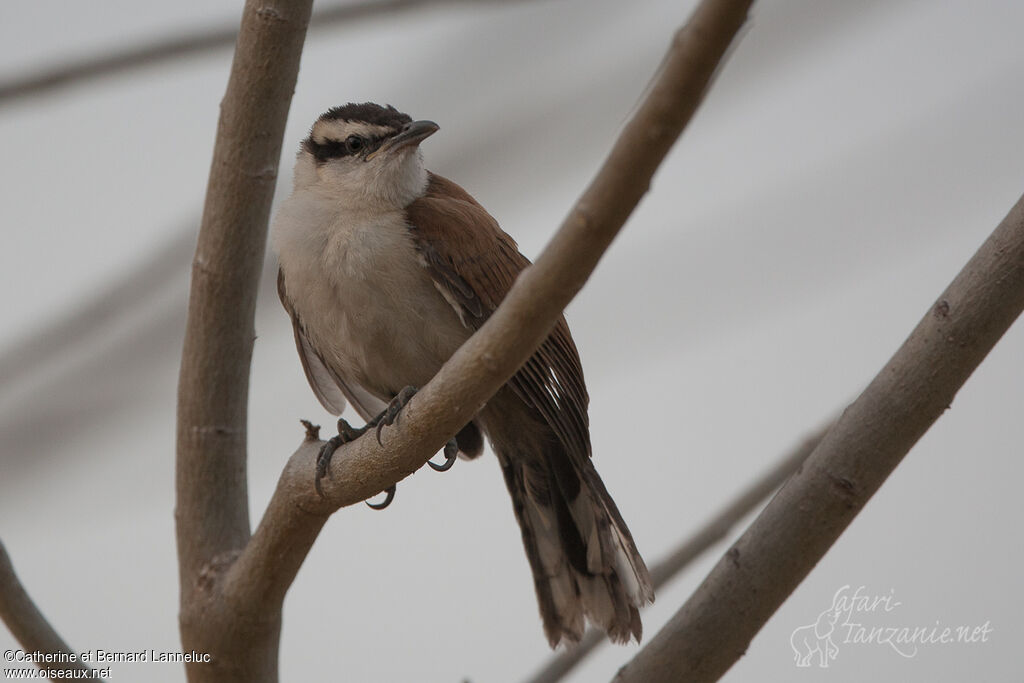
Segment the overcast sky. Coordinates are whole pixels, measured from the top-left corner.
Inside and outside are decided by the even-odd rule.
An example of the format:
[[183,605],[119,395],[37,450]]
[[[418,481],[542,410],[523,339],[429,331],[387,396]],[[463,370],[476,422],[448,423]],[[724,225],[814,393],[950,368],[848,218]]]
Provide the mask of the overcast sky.
[[[884,1],[769,0],[756,5],[751,22],[698,115],[654,180],[653,187],[568,313],[590,386],[594,460],[649,563],[655,562],[788,449],[857,396],[1024,190],[1024,51],[1019,47],[1024,5],[1010,0]],[[3,304],[0,331],[0,534],[33,596],[69,642],[78,650],[177,650],[177,585],[172,516],[175,387],[190,256],[231,51],[221,51],[0,104]],[[528,256],[536,256],[604,156],[690,8],[690,2],[543,1],[441,5],[310,32],[286,134],[278,197],[289,191],[294,150],[319,112],[347,101],[383,101],[442,127],[423,147],[428,167],[461,183],[488,208]],[[1019,487],[1024,453],[1024,334],[1017,324],[827,556],[763,630],[725,681],[1013,680],[1024,635]],[[281,661],[282,680],[305,680],[339,669],[352,681],[517,681],[549,657],[519,536],[496,462],[490,456],[441,474],[421,471],[399,485],[396,503],[380,514],[361,506],[338,512],[323,532],[286,599]],[[239,1],[73,3],[38,0],[0,7],[0,81],[39,67],[206,26],[238,22]],[[252,379],[249,471],[252,518],[257,521],[284,463],[301,438],[300,417],[331,424],[304,381],[287,320],[267,279],[261,291]],[[849,624],[904,627],[990,626],[987,643],[927,645],[913,653],[835,638],[840,652],[828,669],[795,667],[790,635],[818,618],[844,586],[899,603],[893,610],[850,614]],[[662,591],[644,617],[645,633],[654,634],[706,574],[723,544]],[[606,681],[637,647],[604,647],[569,680]],[[111,680],[181,681],[177,665],[115,665]],[[85,325],[59,326],[84,309]],[[16,646],[0,628],[0,651]]]

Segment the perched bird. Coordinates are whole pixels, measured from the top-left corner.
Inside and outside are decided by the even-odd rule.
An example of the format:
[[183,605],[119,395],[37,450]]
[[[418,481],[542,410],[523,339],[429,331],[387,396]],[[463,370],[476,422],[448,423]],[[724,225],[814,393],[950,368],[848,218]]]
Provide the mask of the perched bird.
[[[499,305],[518,275],[530,263],[494,219],[460,185],[425,170],[419,144],[439,129],[432,121],[416,121],[392,107],[366,103],[336,107],[319,116],[297,154],[293,193],[281,206],[273,225],[273,241],[279,260],[279,294],[292,319],[297,346],[310,385],[325,409],[339,416],[348,401],[369,424],[387,424],[410,394],[409,387],[423,386]],[[651,579],[627,526],[592,464],[586,392],[579,356],[565,319],[561,318],[542,346],[456,437],[445,455],[480,456],[485,434],[500,462],[533,576],[545,633],[552,647],[581,639],[586,616],[618,643],[642,637],[638,607],[654,600]],[[340,421],[334,446],[352,435],[344,422]]]

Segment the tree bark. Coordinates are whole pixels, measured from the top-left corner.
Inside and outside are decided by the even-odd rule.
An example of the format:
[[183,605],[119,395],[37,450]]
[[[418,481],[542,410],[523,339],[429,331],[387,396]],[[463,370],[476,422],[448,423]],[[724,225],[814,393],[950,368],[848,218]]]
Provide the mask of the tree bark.
[[250,540],[246,479],[246,414],[257,283],[263,259],[269,213],[287,115],[297,76],[302,47],[311,10],[311,0],[248,0],[244,9],[231,74],[221,112],[199,238],[194,259],[187,326],[179,380],[175,511],[181,595],[179,620],[183,649],[211,655],[211,664],[191,663],[186,666],[189,681],[276,681],[280,611],[257,611],[225,601],[220,594],[221,572]]
[[748,648],[750,641],[829,549],[915,443],[951,404],[958,390],[1024,308],[1024,200],[1023,196],[927,313],[893,357],[843,415],[797,473],[785,485],[738,541],[728,550],[694,594],[659,633],[614,679],[616,683],[718,680]]

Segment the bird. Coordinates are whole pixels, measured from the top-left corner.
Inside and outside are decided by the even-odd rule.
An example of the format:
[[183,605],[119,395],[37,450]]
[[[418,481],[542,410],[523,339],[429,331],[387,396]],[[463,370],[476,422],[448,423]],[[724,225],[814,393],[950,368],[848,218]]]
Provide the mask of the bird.
[[[433,121],[413,119],[392,106],[365,102],[333,107],[318,117],[297,151],[292,194],[280,204],[272,226],[272,242],[278,258],[278,294],[292,321],[297,349],[310,387],[325,409],[338,417],[349,403],[368,425],[356,430],[339,418],[339,434],[322,450],[315,479],[318,487],[333,448],[372,427],[390,424],[417,387],[424,386],[499,305],[517,277],[530,263],[493,217],[461,186],[424,168],[421,143],[440,129]],[[580,641],[588,619],[619,643],[642,639],[639,609],[655,599],[650,575],[628,528],[592,463],[587,392],[578,351],[564,316],[523,366],[457,434],[445,451],[447,469],[457,455],[470,460],[482,455],[485,436],[500,464],[532,575],[544,632],[551,647]]]

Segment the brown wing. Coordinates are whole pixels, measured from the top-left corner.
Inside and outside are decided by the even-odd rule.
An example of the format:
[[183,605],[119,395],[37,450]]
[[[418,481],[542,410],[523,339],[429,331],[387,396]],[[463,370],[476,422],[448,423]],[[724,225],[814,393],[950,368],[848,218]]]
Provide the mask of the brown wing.
[[[412,237],[433,280],[467,327],[478,329],[506,295],[520,272],[531,263],[520,253],[514,240],[500,229],[496,221],[460,185],[431,173],[427,193],[407,207]],[[586,459],[591,453],[587,412],[588,398],[577,350],[564,317],[560,317],[549,336],[508,384],[520,397],[538,411],[574,458]],[[452,243],[460,244],[457,254],[449,247]]]

